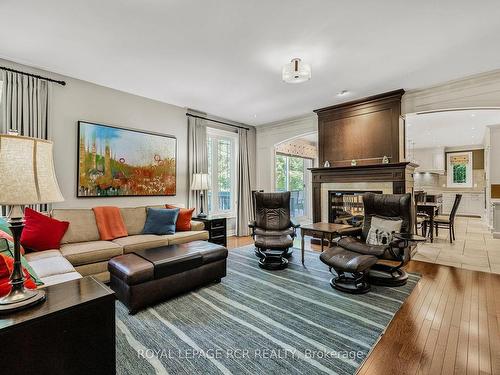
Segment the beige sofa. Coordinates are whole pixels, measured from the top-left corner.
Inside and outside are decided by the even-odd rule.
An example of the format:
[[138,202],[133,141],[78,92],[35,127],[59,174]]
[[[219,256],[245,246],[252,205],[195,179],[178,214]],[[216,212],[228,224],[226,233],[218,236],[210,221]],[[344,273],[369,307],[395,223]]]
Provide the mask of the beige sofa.
[[[202,222],[191,221],[192,231],[178,232],[172,235],[147,235],[141,234],[146,220],[146,206],[142,207],[126,208],[120,209],[128,233],[127,237],[119,238],[112,241],[101,241],[92,209],[52,209],[51,216],[56,219],[70,222],[69,227],[61,242],[61,250],[50,250],[26,254],[26,258],[34,270],[46,285],[51,285],[89,275],[93,275],[97,278],[105,282],[109,281],[109,274],[107,270],[108,260],[116,256],[132,252],[136,250],[173,244],[177,244],[200,240],[207,240],[209,236]],[[163,206],[148,206],[152,207],[165,207]]]

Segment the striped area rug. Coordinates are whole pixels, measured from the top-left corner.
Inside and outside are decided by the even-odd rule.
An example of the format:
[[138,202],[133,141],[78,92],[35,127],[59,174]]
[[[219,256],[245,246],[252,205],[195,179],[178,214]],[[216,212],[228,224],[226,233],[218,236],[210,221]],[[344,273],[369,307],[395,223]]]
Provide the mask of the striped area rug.
[[130,316],[122,304],[117,301],[117,374],[334,374],[354,374],[363,362],[419,279],[417,275],[410,275],[407,285],[397,288],[373,287],[370,293],[363,295],[351,295],[334,291],[329,284],[330,274],[326,266],[320,262],[318,253],[306,252],[306,267],[300,264],[300,250],[296,249],[287,269],[280,271],[266,271],[259,269],[252,245],[229,251],[228,274],[221,283],[202,288]]

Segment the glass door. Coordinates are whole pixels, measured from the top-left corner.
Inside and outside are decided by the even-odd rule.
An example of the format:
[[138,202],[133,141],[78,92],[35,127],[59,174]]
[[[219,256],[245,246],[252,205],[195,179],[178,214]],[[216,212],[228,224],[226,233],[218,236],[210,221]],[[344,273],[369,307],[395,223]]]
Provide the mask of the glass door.
[[295,156],[290,156],[282,154],[276,154],[275,163],[275,190],[278,192],[290,191],[291,195],[291,216],[298,221],[306,220],[309,216],[309,189],[310,181],[308,181],[309,174],[307,169],[312,166],[312,160]]

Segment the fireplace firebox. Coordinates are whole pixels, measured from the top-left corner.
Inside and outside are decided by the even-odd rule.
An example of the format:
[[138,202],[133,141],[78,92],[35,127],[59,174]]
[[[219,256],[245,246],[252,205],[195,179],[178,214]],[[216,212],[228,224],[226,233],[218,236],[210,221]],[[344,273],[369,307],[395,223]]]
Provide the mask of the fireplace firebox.
[[362,195],[367,192],[377,193],[381,194],[383,191],[367,190],[346,191],[330,190],[328,192],[328,219],[330,223],[347,224],[355,226],[359,226],[362,225],[364,216],[364,210],[363,206]]

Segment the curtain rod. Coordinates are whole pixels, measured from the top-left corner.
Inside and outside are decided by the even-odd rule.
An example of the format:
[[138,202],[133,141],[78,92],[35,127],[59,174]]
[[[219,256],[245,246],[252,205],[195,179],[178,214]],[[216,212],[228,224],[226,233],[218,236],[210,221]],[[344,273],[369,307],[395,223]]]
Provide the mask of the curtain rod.
[[21,74],[44,80],[51,82],[53,82],[61,85],[65,87],[66,83],[65,81],[57,80],[30,73],[23,72],[15,69],[0,66],[0,69],[3,70]]
[[229,126],[247,130],[251,130],[249,128],[232,124],[221,121],[215,120],[200,116],[195,115],[188,113],[186,113],[186,116],[202,119],[213,122],[223,124]]

